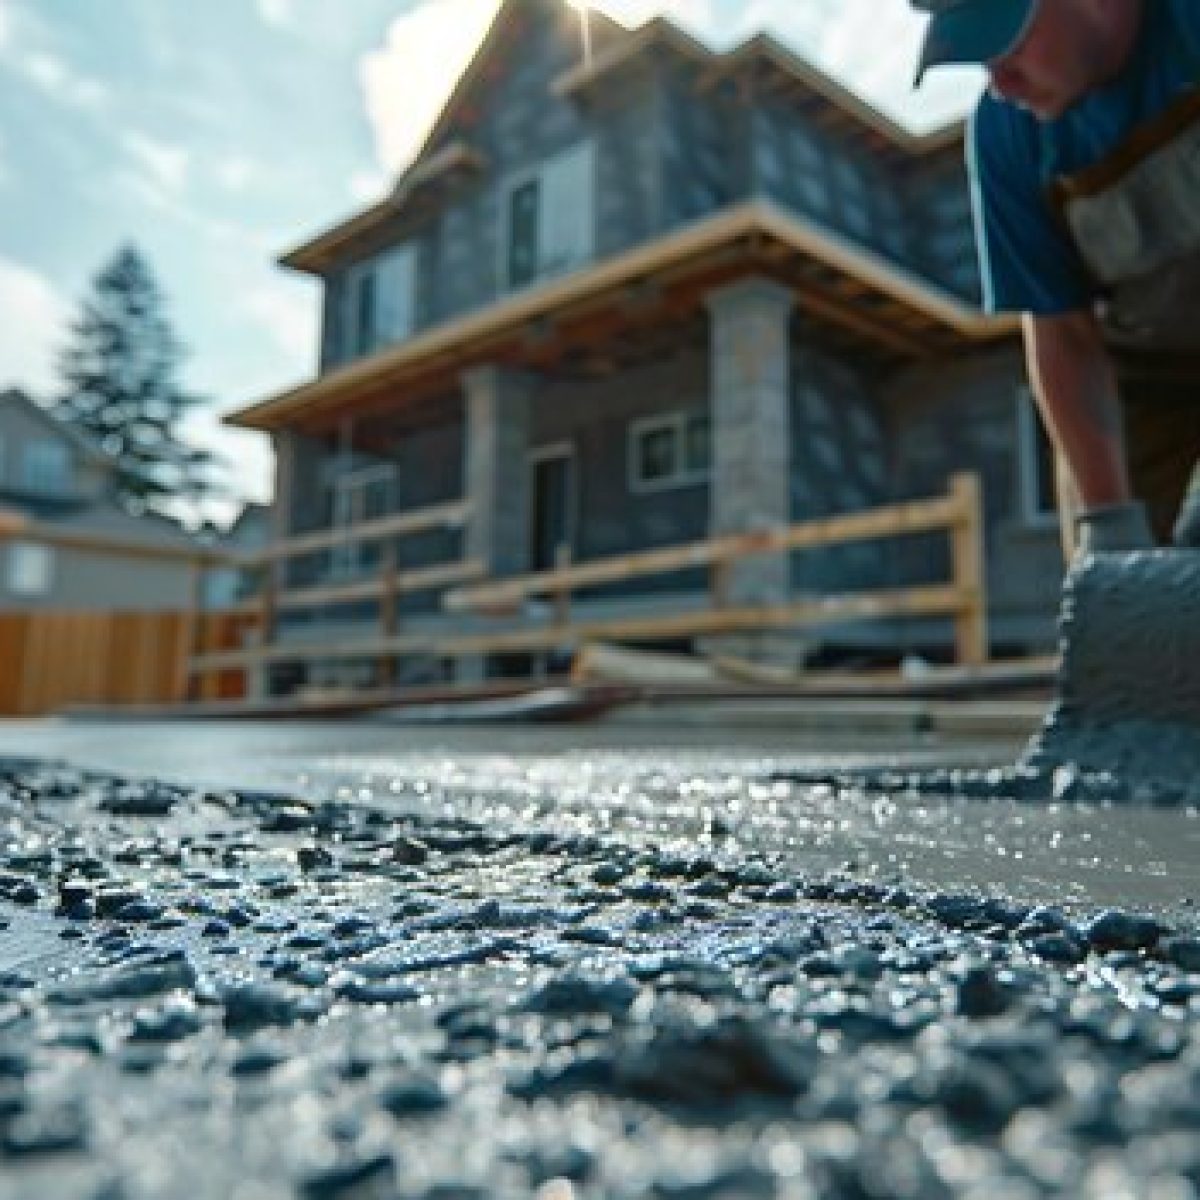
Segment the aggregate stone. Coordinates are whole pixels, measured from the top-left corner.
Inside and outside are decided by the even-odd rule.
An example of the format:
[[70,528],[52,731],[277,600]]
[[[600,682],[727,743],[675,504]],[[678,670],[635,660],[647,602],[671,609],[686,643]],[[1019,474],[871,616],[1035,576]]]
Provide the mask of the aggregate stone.
[[1166,938],[1159,948],[1166,959],[1181,969],[1190,972],[1200,972],[1200,938],[1180,936]]
[[313,1173],[301,1182],[300,1191],[303,1200],[393,1200],[397,1164],[390,1153],[381,1152],[367,1157],[352,1159]]
[[973,1018],[982,1018],[998,1016],[1008,1010],[1014,998],[1014,989],[1001,982],[995,970],[989,965],[974,965],[969,968],[958,983],[957,990],[956,1010],[961,1015]]
[[181,999],[166,1003],[159,1008],[142,1010],[135,1014],[134,1025],[129,1038],[134,1042],[156,1042],[160,1043],[180,1041],[197,1033],[203,1026],[203,1021],[193,1002]]
[[88,1149],[89,1131],[84,1115],[76,1105],[65,1104],[37,1108],[22,1112],[4,1126],[0,1134],[0,1151],[11,1160],[45,1156],[78,1153]]
[[176,790],[160,784],[149,783],[123,785],[106,791],[100,801],[99,806],[102,810],[118,815],[163,817],[170,813],[180,799],[180,794]]
[[281,1046],[262,1043],[243,1048],[230,1064],[230,1075],[236,1078],[246,1078],[268,1074],[289,1060],[289,1053]]
[[224,1025],[231,1033],[246,1033],[272,1026],[288,1026],[301,1019],[303,1011],[298,994],[291,989],[262,982],[228,985],[218,991],[218,998],[224,1009]]
[[188,959],[181,954],[162,962],[121,968],[79,980],[51,989],[48,994],[50,1000],[64,1004],[83,1004],[91,1002],[130,999],[142,999],[179,990],[190,991],[196,986],[198,979],[196,969]]
[[1161,933],[1161,927],[1155,919],[1111,909],[1095,917],[1083,930],[1089,945],[1094,949],[1102,951],[1115,950],[1140,950],[1152,948],[1158,940]]
[[564,974],[550,980],[529,992],[519,1003],[519,1007],[529,1012],[560,1016],[569,1016],[587,1013],[606,1013],[614,1017],[621,1017],[628,1012],[639,992],[638,986],[630,980],[622,978],[608,979],[594,979],[576,975]]
[[412,1075],[405,1078],[394,1080],[382,1089],[377,1098],[378,1106],[398,1120],[429,1115],[445,1108],[449,1102],[449,1097],[439,1080],[426,1075]]

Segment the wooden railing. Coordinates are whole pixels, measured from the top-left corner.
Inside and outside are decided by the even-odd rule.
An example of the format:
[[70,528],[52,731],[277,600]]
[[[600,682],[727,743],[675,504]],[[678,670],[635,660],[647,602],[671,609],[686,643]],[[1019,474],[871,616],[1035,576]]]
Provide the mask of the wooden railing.
[[[292,661],[394,659],[408,654],[450,659],[578,646],[591,640],[654,641],[738,632],[792,629],[851,621],[900,617],[950,616],[954,621],[957,661],[967,665],[983,664],[988,656],[981,492],[976,475],[955,475],[948,495],[759,532],[719,537],[695,543],[600,560],[449,591],[443,601],[447,611],[518,617],[527,601],[549,596],[548,618],[514,628],[400,634],[382,618],[380,636],[299,644],[273,644],[274,614],[289,602],[277,596],[263,602],[263,645],[193,658],[195,673]],[[951,577],[948,583],[798,599],[775,605],[733,605],[728,600],[730,570],[738,563],[751,557],[939,531],[950,535]],[[572,594],[584,588],[627,581],[704,566],[710,571],[709,607],[663,615],[572,620]],[[392,572],[380,580],[290,594],[290,599],[326,603],[330,595],[389,599],[407,584],[450,585],[461,575],[483,575],[481,563],[461,562],[402,577]],[[313,538],[294,540],[267,553],[271,561],[320,546]],[[386,521],[371,536],[388,537],[395,531]]]
[[[470,501],[459,500],[336,529],[321,530],[278,541],[253,554],[239,555],[237,565],[259,577],[259,594],[235,607],[234,612],[257,615],[258,645],[220,652],[193,654],[187,668],[202,699],[207,693],[207,682],[215,673],[288,661],[348,658],[379,658],[382,683],[386,686],[394,674],[395,656],[383,649],[348,656],[334,651],[319,652],[319,647],[276,644],[279,613],[360,602],[375,602],[379,609],[379,637],[361,645],[381,646],[400,639],[398,603],[402,595],[443,589],[484,577],[487,564],[466,558],[401,571],[397,557],[398,540],[430,531],[462,528],[471,513]],[[373,578],[286,588],[280,580],[280,567],[287,561],[320,552],[379,543],[382,554],[378,574]]]

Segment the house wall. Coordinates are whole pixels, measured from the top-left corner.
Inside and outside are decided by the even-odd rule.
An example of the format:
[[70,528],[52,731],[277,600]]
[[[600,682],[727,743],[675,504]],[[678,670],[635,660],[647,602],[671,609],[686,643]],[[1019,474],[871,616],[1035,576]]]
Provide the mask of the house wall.
[[[6,403],[0,395],[0,503],[5,496],[18,500],[22,498],[68,501],[94,500],[103,496],[111,478],[111,469],[85,455],[71,438],[54,428],[52,418],[31,411],[23,401]],[[23,459],[28,445],[49,441],[64,446],[69,456],[69,472],[67,484],[61,491],[30,493],[22,483]]]
[[0,610],[26,610],[66,609],[87,610],[112,609],[130,611],[188,610],[192,603],[192,570],[185,564],[144,560],[51,548],[50,590],[40,595],[14,594],[9,586],[9,556],[13,553],[11,545],[0,545]]
[[490,304],[506,293],[501,276],[503,199],[512,180],[582,140],[591,139],[596,153],[595,255],[604,259],[742,200],[762,195],[969,299],[978,299],[979,283],[972,238],[967,180],[960,150],[951,149],[896,167],[872,155],[853,139],[823,130],[799,105],[782,97],[747,96],[732,88],[697,88],[694,65],[667,56],[623,70],[619,79],[597,86],[580,102],[555,96],[549,84],[578,61],[579,46],[574,14],[558,0],[528,0],[519,53],[509,53],[484,96],[473,101],[479,120],[465,135],[486,163],[482,176],[453,195],[439,213],[399,217],[374,233],[326,277],[320,369],[328,370],[357,356],[352,334],[341,319],[354,266],[406,241],[416,245],[414,334]]
[[[682,345],[658,362],[597,379],[545,379],[533,405],[530,451],[567,442],[574,450],[578,493],[574,556],[578,562],[704,539],[708,532],[709,486],[704,480],[640,493],[631,488],[630,431],[634,421],[677,411],[700,412],[707,410],[709,390],[708,348],[697,342]],[[670,576],[651,576],[623,589],[621,594],[646,593],[699,584],[705,578],[702,573],[688,572]]]
[[[800,324],[793,336],[791,372],[792,453],[791,490],[792,520],[799,522],[878,506],[890,500],[883,408],[878,395],[878,380],[849,360],[832,352]],[[890,580],[892,548],[887,541],[810,550],[792,555],[792,585],[798,592],[832,592],[882,586]]]
[[[1019,348],[1011,345],[951,362],[908,369],[887,382],[880,392],[889,423],[890,471],[898,498],[916,498],[944,491],[946,479],[956,471],[973,470],[982,479],[985,510],[989,614],[994,640],[1030,642],[1047,649],[1052,645],[1063,567],[1057,522],[1029,520],[1021,510],[1017,416],[1025,374]],[[897,564],[906,583],[944,577],[949,567],[947,540],[942,534],[910,539]]]

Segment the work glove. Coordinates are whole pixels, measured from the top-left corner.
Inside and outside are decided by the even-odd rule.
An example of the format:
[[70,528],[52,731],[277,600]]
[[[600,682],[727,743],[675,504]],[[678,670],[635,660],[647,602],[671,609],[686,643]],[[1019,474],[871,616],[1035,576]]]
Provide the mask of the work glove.
[[1098,553],[1127,552],[1154,548],[1155,543],[1144,504],[1135,501],[1098,507],[1082,512],[1076,519],[1077,544],[1079,555]]

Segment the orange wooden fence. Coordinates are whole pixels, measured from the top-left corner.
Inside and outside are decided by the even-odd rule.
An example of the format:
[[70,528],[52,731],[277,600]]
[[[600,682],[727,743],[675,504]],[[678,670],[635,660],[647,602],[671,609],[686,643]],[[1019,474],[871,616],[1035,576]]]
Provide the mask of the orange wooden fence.
[[[48,612],[0,613],[0,716],[38,716],[57,712],[74,705],[175,704],[188,699],[188,661],[192,654],[230,649],[239,645],[239,629],[256,621],[243,615],[216,614],[197,619],[188,613]],[[245,672],[231,669],[204,681],[206,699],[239,699],[245,697]]]

